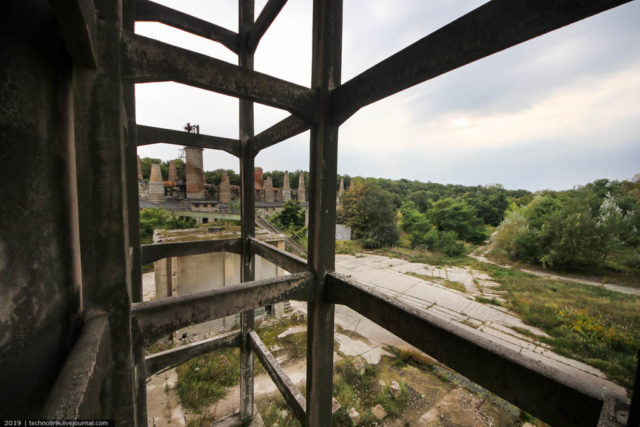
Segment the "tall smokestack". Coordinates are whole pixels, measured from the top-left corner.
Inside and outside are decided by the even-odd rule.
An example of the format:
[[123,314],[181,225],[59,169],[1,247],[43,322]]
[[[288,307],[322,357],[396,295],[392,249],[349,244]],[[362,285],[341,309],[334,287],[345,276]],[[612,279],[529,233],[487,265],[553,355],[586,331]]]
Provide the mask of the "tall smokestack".
[[231,195],[230,182],[229,178],[226,172],[223,172],[219,189],[219,202],[224,203],[229,203],[231,199]]
[[340,203],[340,201],[345,191],[344,183],[344,179],[345,178],[341,177],[337,199],[337,202]]
[[203,149],[194,147],[185,147],[186,169],[186,186],[187,198],[192,199],[205,199],[204,190],[204,185],[205,183],[203,167]]
[[160,165],[154,162],[151,166],[151,171],[149,184],[148,189],[148,201],[154,203],[163,203],[165,200],[164,185]]
[[260,167],[255,167],[254,172],[254,186],[255,190],[259,190],[263,189],[263,169]]
[[169,175],[168,180],[173,182],[177,181],[177,173],[176,164],[175,160],[171,160],[169,163]]
[[291,200],[291,190],[289,180],[289,176],[288,171],[285,171],[283,184],[282,193],[282,202],[286,202]]
[[297,191],[297,197],[299,202],[301,203],[305,203],[306,201],[306,194],[304,180],[304,172],[300,172],[299,177],[299,181]]
[[275,197],[274,196],[274,190],[271,177],[270,176],[266,179],[264,187],[265,195],[265,202],[274,202]]

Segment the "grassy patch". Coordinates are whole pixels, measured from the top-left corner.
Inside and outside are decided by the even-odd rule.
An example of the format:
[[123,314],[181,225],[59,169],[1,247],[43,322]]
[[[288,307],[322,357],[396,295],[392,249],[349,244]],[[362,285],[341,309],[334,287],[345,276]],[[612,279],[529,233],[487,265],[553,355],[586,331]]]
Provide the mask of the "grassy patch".
[[[226,395],[227,389],[239,383],[240,373],[239,348],[235,348],[217,351],[191,360],[177,368],[178,379],[177,388],[183,406],[197,413]],[[269,347],[277,344],[292,360],[306,356],[306,332],[291,334],[279,339],[276,337],[288,328],[304,324],[291,319],[285,319],[276,323],[262,324],[265,326],[258,326],[257,330],[264,342]],[[254,361],[254,375],[259,375],[266,372],[256,357]]]
[[404,274],[421,279],[427,281],[436,282],[445,286],[451,289],[464,293],[466,293],[466,288],[463,283],[442,278],[425,275],[420,274],[412,272],[405,272]]
[[379,384],[379,370],[383,369],[383,364],[388,363],[388,358],[384,358],[377,366],[365,364],[365,372],[361,376],[353,367],[353,358],[347,357],[336,363],[334,370],[334,384],[333,395],[342,406],[333,414],[333,425],[352,425],[348,413],[349,409],[353,407],[361,416],[361,425],[374,425],[379,421],[370,410],[377,405],[381,405],[385,409],[387,416],[392,418],[400,416],[408,404],[410,391],[402,382],[398,381],[402,392],[400,396],[394,399],[387,383],[384,387]]
[[551,280],[528,275],[511,269],[502,269],[498,268],[498,277],[492,274],[501,285],[500,289],[504,291],[510,309],[519,314],[526,323],[541,328],[553,338],[545,340],[557,353],[580,360],[604,371],[609,377],[627,388],[631,388],[636,365],[636,352],[640,342],[640,299],[634,296],[613,292],[597,287]]
[[358,241],[352,240],[336,240],[336,244],[335,253],[338,254],[352,255],[354,256],[359,252],[363,252],[362,245]]
[[157,353],[171,349],[175,347],[175,346],[172,340],[166,340],[162,339],[146,346],[145,347],[145,355],[148,355]]
[[300,422],[296,419],[291,410],[284,400],[279,394],[275,397],[271,398],[262,401],[257,405],[259,413],[265,426],[273,426],[277,425],[283,427],[299,427],[301,426]]
[[481,303],[494,305],[499,306],[503,306],[504,304],[500,301],[494,298],[487,298],[483,296],[478,295],[474,297],[476,301]]
[[306,325],[305,322],[299,321],[290,318],[286,318],[274,323],[259,325],[257,331],[266,346],[269,347],[276,345],[282,348],[288,355],[290,360],[294,360],[302,358],[306,356],[306,326],[301,332],[289,334],[281,338],[276,338],[283,332],[290,328]]
[[226,395],[226,388],[233,386],[238,383],[240,375],[239,352],[238,348],[217,351],[191,360],[177,367],[178,380],[177,385],[177,390],[184,407],[198,413],[208,406]]

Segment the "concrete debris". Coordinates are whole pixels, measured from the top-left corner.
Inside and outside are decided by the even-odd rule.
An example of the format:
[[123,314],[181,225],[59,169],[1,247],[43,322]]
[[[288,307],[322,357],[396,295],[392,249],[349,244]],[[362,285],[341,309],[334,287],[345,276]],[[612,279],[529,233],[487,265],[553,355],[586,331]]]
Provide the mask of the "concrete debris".
[[357,357],[353,360],[352,365],[353,367],[359,375],[363,375],[365,372],[365,364],[364,360],[360,357]]
[[383,407],[379,404],[372,408],[373,415],[380,420],[382,420],[387,414]]
[[402,394],[402,390],[400,386],[396,381],[392,381],[390,385],[389,389],[393,398],[395,399],[399,398]]
[[358,425],[361,419],[361,417],[359,413],[353,407],[349,409],[348,414],[349,417],[353,425]]
[[334,413],[341,408],[341,404],[334,398],[332,398],[332,413]]

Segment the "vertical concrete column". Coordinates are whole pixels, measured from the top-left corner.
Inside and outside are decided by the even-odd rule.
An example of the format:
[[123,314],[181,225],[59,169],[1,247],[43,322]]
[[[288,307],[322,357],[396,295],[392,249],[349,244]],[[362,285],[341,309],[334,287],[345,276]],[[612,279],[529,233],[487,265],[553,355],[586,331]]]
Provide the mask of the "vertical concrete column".
[[[308,263],[315,278],[315,287],[312,299],[308,304],[307,339],[307,408],[308,426],[327,426],[332,424],[333,349],[334,331],[334,305],[324,302],[325,278],[326,273],[335,269],[336,178],[337,174],[338,128],[330,122],[330,92],[340,84],[341,67],[342,1],[338,0],[332,1],[314,0],[313,9],[313,30],[312,34],[313,46],[311,87],[319,96],[318,122],[311,127],[310,144],[310,164],[309,237]],[[300,183],[304,186],[302,173]]]
[[219,187],[219,202],[224,203],[229,203],[231,200],[231,192],[230,181],[227,173],[223,171],[223,173]]
[[148,188],[148,194],[147,198],[149,202],[156,203],[163,203],[165,199],[164,185],[161,172],[160,164],[154,163],[151,166],[150,178]]
[[300,172],[299,177],[299,179],[297,191],[297,198],[300,203],[305,203],[306,201],[306,191],[304,181],[304,172]]
[[129,11],[131,5],[127,0],[109,1],[95,1],[97,15],[95,44],[98,68],[94,70],[75,70],[74,81],[75,89],[76,148],[77,162],[80,232],[85,309],[102,311],[108,314],[110,335],[111,367],[101,395],[102,417],[116,419],[123,425],[137,425],[146,422],[145,407],[137,404],[136,390],[145,393],[138,385],[144,373],[137,372],[133,348],[133,334],[131,320],[131,302],[139,288],[132,277],[138,273],[136,232],[138,208],[135,204],[137,183],[135,141],[130,119],[133,108],[131,86],[127,95],[121,79],[120,37],[123,26],[123,8]]
[[282,202],[286,202],[291,200],[291,191],[288,171],[285,171],[282,192]]
[[185,147],[186,171],[186,186],[187,198],[192,199],[204,199],[204,183],[205,185],[203,166],[203,149],[195,147]]
[[[251,151],[248,139],[254,135],[254,111],[252,102],[240,99],[239,106],[240,173],[241,177],[241,228],[242,250],[242,282],[254,281],[255,267],[255,261],[250,249],[249,238],[255,236],[255,190],[254,155]],[[240,317],[241,329],[241,367],[240,390],[240,416],[244,421],[253,417],[254,393],[253,373],[254,369],[253,364],[254,360],[249,341],[249,333],[254,329],[254,310],[241,313]],[[241,42],[239,54],[239,66],[252,70],[254,66],[254,56],[247,46],[248,33],[254,21],[254,0],[239,0],[239,34]]]
[[270,176],[266,179],[264,187],[265,197],[264,201],[267,202],[274,202],[275,198],[274,190],[272,180]]
[[168,181],[173,181],[173,182],[177,181],[177,172],[175,160],[171,160],[169,163],[169,172]]

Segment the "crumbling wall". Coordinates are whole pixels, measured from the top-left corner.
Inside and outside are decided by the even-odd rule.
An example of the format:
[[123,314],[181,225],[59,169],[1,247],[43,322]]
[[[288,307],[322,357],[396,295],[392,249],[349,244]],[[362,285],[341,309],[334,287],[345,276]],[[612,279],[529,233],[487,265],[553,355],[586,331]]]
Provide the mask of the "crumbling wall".
[[0,192],[0,288],[2,300],[0,307],[0,415],[4,417],[19,416],[37,416],[65,358],[73,344],[78,327],[77,317],[80,298],[77,280],[74,276],[68,184],[68,146],[72,132],[71,66],[62,45],[50,3],[45,0],[25,2],[6,2],[0,20],[0,97],[2,104],[0,111],[0,162],[3,168],[3,182]]

